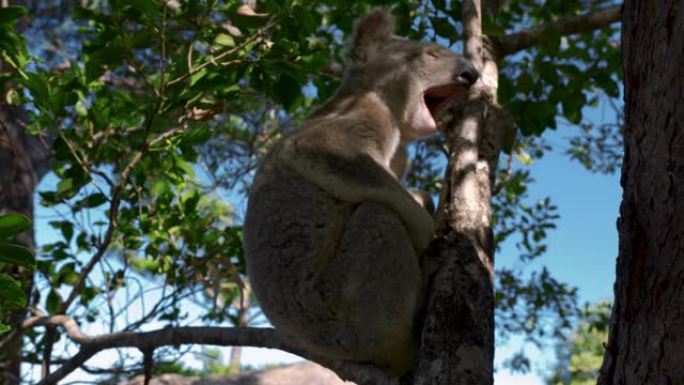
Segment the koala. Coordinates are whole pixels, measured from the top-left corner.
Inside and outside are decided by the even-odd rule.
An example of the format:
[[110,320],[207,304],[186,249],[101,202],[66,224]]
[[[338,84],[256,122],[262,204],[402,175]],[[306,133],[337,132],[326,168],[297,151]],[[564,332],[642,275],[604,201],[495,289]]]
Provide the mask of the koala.
[[244,239],[248,277],[265,314],[285,340],[303,350],[326,358],[370,364],[395,375],[402,375],[412,366],[417,348],[416,318],[424,301],[425,278],[421,266],[421,255],[433,236],[434,228],[432,214],[424,205],[432,200],[420,194],[411,194],[401,184],[408,165],[406,144],[436,134],[439,116],[456,101],[465,99],[469,88],[478,79],[478,73],[468,61],[437,44],[412,41],[395,36],[393,18],[381,9],[374,9],[356,22],[343,81],[331,99],[302,123],[300,127],[281,138],[267,155],[257,172],[250,192],[244,227]]

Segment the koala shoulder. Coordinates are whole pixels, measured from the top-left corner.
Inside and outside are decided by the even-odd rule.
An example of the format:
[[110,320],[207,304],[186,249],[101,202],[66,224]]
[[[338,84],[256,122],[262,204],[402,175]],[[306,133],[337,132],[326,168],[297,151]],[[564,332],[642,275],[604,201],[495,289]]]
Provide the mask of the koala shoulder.
[[[345,202],[356,203],[367,201],[376,202],[384,205],[396,213],[405,225],[416,250],[420,252],[427,246],[434,232],[434,222],[432,217],[411,195],[401,184],[389,166],[389,159],[386,167],[382,165],[369,147],[374,133],[372,128],[367,128],[368,123],[361,121],[341,121],[318,127],[304,127],[301,131],[285,138],[269,159],[265,167],[284,167],[294,171],[335,198]],[[268,165],[274,163],[279,166]]]

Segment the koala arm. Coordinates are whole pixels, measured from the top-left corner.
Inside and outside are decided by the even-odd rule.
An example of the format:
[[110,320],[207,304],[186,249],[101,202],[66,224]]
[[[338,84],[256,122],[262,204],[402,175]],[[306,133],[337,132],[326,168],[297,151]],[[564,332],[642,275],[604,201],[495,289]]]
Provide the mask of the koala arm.
[[433,201],[431,195],[427,191],[419,190],[408,190],[408,192],[417,203],[426,210],[432,215],[434,215],[436,209]]
[[434,222],[432,216],[416,202],[409,192],[405,190],[394,176],[367,154],[358,154],[354,156],[346,156],[324,149],[307,148],[294,151],[283,151],[280,155],[280,164],[290,168],[339,200],[354,203],[369,201],[380,203],[390,208],[395,212],[405,225],[415,249],[419,254],[426,248],[434,232]]
[[[398,180],[404,180],[409,167],[408,153],[405,145],[401,144],[397,149],[390,163],[390,169]],[[415,201],[432,215],[435,213],[435,207],[431,196],[427,191],[417,190],[406,190],[412,196]]]

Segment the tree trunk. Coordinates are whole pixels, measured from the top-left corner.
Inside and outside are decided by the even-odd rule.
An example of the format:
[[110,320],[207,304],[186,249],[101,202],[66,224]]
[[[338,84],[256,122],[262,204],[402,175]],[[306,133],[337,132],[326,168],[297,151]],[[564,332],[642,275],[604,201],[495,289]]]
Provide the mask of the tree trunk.
[[622,172],[623,199],[618,223],[619,245],[615,299],[608,343],[598,383],[602,385],[684,384],[684,126],[684,0],[626,0],[624,7],[623,19],[624,81],[626,117],[624,162]]
[[[0,214],[12,213],[21,213],[32,219],[33,215],[33,198],[36,185],[47,170],[48,145],[42,142],[36,137],[28,135],[22,126],[23,118],[23,113],[20,109],[0,103]],[[6,321],[15,329],[11,334],[3,337],[11,339],[0,354],[0,370],[2,374],[0,378],[4,385],[19,384],[22,343],[22,334],[16,330],[17,325],[24,319],[25,311],[17,311],[11,313]],[[8,266],[3,271],[17,278],[23,282],[27,300],[32,288],[32,272],[13,266]],[[35,245],[33,230],[20,234],[16,241],[34,251]]]

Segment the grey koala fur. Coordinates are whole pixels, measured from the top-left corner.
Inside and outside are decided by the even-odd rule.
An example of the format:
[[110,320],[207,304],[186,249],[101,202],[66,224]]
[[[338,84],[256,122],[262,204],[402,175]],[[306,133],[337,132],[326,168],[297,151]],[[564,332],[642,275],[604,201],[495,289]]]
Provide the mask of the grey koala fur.
[[436,133],[438,116],[456,100],[463,100],[478,74],[468,61],[439,45],[405,40],[393,35],[394,23],[390,15],[377,8],[357,21],[345,76],[335,95],[296,130],[284,136],[270,151],[257,173],[250,193],[245,225],[245,247],[249,280],[265,314],[283,337],[301,349],[327,358],[372,364],[393,374],[402,374],[411,367],[416,353],[415,319],[423,303],[424,281],[420,256],[434,234],[432,214],[423,207],[430,199],[420,194],[411,194],[400,184],[407,167],[406,144]]

